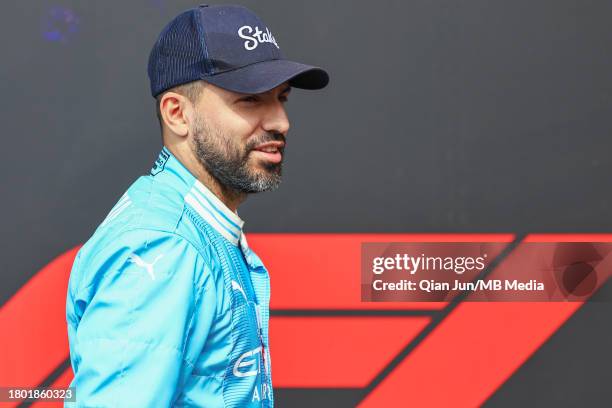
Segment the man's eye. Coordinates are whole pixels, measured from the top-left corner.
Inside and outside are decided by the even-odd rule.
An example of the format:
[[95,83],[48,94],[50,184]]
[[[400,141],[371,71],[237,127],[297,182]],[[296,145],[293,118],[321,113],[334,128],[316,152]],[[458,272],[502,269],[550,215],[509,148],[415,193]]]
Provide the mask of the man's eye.
[[279,101],[283,102],[284,103],[288,102],[288,96],[286,95],[283,95],[279,96]]
[[252,95],[248,96],[247,96],[240,99],[240,101],[248,102],[250,103],[259,101],[258,100],[258,98],[256,96]]

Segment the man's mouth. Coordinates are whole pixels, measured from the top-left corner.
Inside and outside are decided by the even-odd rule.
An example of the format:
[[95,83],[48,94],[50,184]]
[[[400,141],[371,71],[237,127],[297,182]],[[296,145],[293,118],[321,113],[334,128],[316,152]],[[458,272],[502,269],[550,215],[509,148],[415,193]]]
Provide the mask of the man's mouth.
[[270,142],[259,145],[252,149],[255,153],[263,159],[275,163],[280,163],[282,160],[282,154],[284,147],[284,143],[276,141],[274,142]]

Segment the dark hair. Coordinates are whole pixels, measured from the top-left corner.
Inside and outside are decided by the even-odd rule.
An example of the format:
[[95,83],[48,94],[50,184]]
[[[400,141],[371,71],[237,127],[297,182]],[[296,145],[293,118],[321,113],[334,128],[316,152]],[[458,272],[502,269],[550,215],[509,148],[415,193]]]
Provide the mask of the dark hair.
[[156,101],[156,115],[159,123],[160,129],[163,134],[163,126],[161,113],[160,108],[160,103],[162,98],[165,93],[170,92],[174,92],[184,96],[193,104],[197,103],[200,94],[205,82],[200,80],[197,80],[189,83],[179,85],[175,87],[169,89],[161,93],[155,97]]

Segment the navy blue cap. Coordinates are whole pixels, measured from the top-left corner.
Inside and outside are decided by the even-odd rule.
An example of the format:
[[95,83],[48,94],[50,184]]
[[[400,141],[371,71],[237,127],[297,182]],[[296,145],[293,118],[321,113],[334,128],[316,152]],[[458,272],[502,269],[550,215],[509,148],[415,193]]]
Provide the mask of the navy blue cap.
[[151,51],[148,64],[151,92],[154,97],[172,87],[200,79],[231,91],[251,94],[265,92],[287,81],[293,87],[305,89],[322,89],[330,81],[326,71],[320,68],[284,59],[277,40],[265,24],[252,12],[245,7],[232,5],[201,5],[183,12],[173,19],[161,32]]

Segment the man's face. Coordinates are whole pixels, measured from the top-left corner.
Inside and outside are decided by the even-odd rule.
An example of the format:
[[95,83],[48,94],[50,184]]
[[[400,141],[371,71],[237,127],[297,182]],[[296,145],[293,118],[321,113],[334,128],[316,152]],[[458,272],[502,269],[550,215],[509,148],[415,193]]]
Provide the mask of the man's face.
[[225,187],[241,193],[253,193],[275,189],[280,183],[285,140],[289,127],[289,123],[284,106],[291,88],[285,83],[267,92],[258,94],[241,94],[225,90],[210,84],[206,84],[195,106],[195,114],[191,128],[193,148],[195,155],[210,174]]

